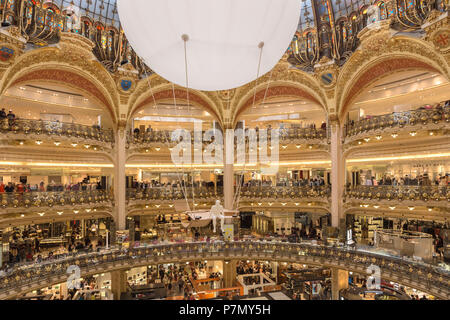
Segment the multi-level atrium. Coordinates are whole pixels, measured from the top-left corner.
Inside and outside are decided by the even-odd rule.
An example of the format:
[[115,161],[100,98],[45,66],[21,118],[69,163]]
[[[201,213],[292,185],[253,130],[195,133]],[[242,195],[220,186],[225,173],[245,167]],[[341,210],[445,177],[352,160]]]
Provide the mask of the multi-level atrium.
[[[0,299],[35,300],[118,300],[137,299],[200,300],[204,299],[323,300],[409,300],[450,298],[450,82],[450,23],[448,1],[358,0],[302,0],[298,28],[286,53],[270,72],[239,88],[216,91],[200,91],[170,82],[153,71],[152,61],[143,60],[129,45],[115,0],[0,0],[0,223]],[[246,136],[236,135],[236,150],[226,141],[226,148],[217,147],[218,137],[204,138],[211,132],[225,133],[231,129]],[[172,139],[175,131],[182,129],[183,138]],[[229,150],[236,152],[229,163]]]

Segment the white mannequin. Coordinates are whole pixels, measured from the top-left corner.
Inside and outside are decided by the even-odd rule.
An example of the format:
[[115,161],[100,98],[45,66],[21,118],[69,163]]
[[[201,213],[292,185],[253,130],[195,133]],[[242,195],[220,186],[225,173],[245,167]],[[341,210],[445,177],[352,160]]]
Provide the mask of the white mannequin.
[[213,224],[213,228],[214,228],[213,232],[216,233],[216,220],[218,217],[221,221],[221,229],[223,233],[224,231],[224,209],[220,202],[220,200],[217,200],[215,205],[212,206],[210,212],[212,218]]

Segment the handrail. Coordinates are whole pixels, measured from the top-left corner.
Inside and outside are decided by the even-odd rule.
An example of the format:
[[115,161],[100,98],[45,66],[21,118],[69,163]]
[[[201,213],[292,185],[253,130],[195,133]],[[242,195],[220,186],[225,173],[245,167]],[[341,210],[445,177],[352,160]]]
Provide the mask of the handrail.
[[399,112],[395,112],[390,114],[375,116],[354,122],[348,122],[344,127],[344,134],[347,138],[374,130],[382,130],[388,128],[396,128],[400,129],[407,126],[424,125],[428,123],[432,123],[436,124],[441,123],[450,122],[450,106],[445,106],[441,108],[421,109]]
[[11,193],[0,193],[0,208],[35,207],[44,207],[61,206],[79,204],[100,203],[109,202],[113,199],[113,195],[109,191],[99,190],[88,190],[84,191],[71,191],[49,192],[35,192],[37,191],[18,193],[17,192]]
[[327,197],[331,196],[331,185],[325,185],[321,186],[259,186],[241,187],[241,197],[248,197],[271,198],[281,198],[316,197]]
[[[164,187],[153,187],[145,189],[127,189],[126,194],[127,199],[132,200],[144,200],[148,199],[159,200],[170,200],[185,199],[184,191],[187,193],[187,197],[192,197],[192,187],[187,187],[185,191],[184,188],[178,187],[172,187],[168,188]],[[199,188],[194,188],[194,194],[196,199],[202,199],[214,197],[215,198],[223,196],[223,187],[218,187],[215,189],[211,187],[201,187]]]
[[388,279],[395,278],[397,282],[411,286],[445,299],[450,297],[450,273],[444,269],[432,264],[415,261],[404,257],[387,255],[379,253],[345,247],[337,247],[307,243],[289,243],[277,241],[240,241],[228,242],[219,241],[215,242],[201,242],[147,245],[130,249],[120,249],[116,248],[96,253],[74,255],[62,260],[50,261],[44,264],[35,264],[24,267],[13,268],[6,276],[0,278],[0,296],[4,298],[12,297],[38,286],[45,287],[51,282],[56,283],[67,280],[66,270],[71,264],[80,267],[83,275],[110,271],[121,268],[166,262],[203,260],[207,258],[216,259],[249,259],[287,261],[317,264],[363,272],[372,265],[378,266],[381,270],[381,277]]
[[[280,135],[279,139],[281,143],[282,142],[288,143],[289,141],[300,140],[324,140],[328,141],[330,137],[330,133],[328,129],[314,128],[288,128],[286,129],[280,129]],[[166,130],[151,130],[153,131],[134,133],[128,132],[127,138],[128,144],[137,144],[139,145],[145,143],[163,143],[174,144],[171,140],[172,131]],[[194,136],[191,132],[191,139],[193,143]],[[268,140],[270,140],[271,136],[268,132]],[[257,139],[259,139],[259,135],[257,135]]]
[[[253,197],[260,198],[290,198],[313,197],[329,197],[331,194],[331,186],[327,185],[325,186],[273,186],[245,186],[240,189],[242,199],[243,198]],[[169,200],[184,199],[184,194],[181,187],[170,188],[162,187],[152,187],[145,189],[127,189],[127,199],[132,200],[144,200],[148,199],[159,200]],[[202,187],[200,188],[195,188],[195,198],[200,199],[214,197],[219,197],[223,196],[223,187],[217,187],[216,189],[207,187]],[[187,191],[188,198],[192,195],[192,188],[188,186]]]
[[400,201],[405,200],[419,200],[426,201],[430,200],[441,201],[450,200],[450,189],[446,186],[411,186],[407,185],[399,186],[384,185],[378,186],[366,186],[361,185],[357,186],[354,186],[346,190],[346,196],[350,198],[361,199],[382,199],[393,200],[395,199]]
[[42,120],[22,119],[16,119],[12,121],[6,119],[0,122],[0,133],[8,133],[21,134],[19,133],[28,134],[55,136],[62,136],[85,139],[89,139],[101,142],[105,142],[109,143],[114,142],[114,135],[112,129],[102,129],[97,127],[57,121]]

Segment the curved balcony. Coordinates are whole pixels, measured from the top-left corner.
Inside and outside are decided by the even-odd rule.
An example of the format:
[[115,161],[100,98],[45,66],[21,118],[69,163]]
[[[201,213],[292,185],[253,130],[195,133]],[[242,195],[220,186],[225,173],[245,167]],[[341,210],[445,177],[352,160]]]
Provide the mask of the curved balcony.
[[65,139],[72,143],[87,143],[100,145],[111,149],[114,142],[114,134],[112,129],[102,129],[97,127],[56,121],[35,120],[25,119],[17,119],[12,122],[5,120],[0,123],[0,132],[4,139],[16,139],[21,140],[45,138],[62,140],[60,139]]
[[441,108],[421,109],[403,112],[399,112],[383,115],[371,117],[371,118],[345,124],[345,142],[348,143],[358,140],[370,135],[379,135],[389,133],[395,133],[403,129],[416,130],[433,130],[448,129],[450,118],[450,106],[446,106]]
[[204,260],[262,260],[286,262],[333,267],[363,274],[367,274],[367,268],[374,265],[380,267],[382,279],[396,282],[431,294],[442,299],[450,299],[450,276],[449,272],[435,265],[415,261],[402,257],[376,253],[369,250],[362,250],[305,243],[289,243],[262,241],[248,241],[220,242],[206,242],[151,245],[127,250],[112,249],[97,253],[83,254],[65,257],[45,263],[14,267],[8,274],[0,279],[0,299],[11,299],[25,293],[41,288],[64,282],[68,279],[67,268],[74,265],[80,268],[80,276],[84,277],[95,274],[149,265],[171,263],[181,263]]
[[[158,202],[181,200],[185,199],[185,191],[188,198],[192,198],[193,191],[191,187],[187,187],[185,190],[180,187],[153,187],[146,189],[128,189],[126,196],[127,200],[132,201],[160,201]],[[223,195],[223,191],[222,187],[215,189],[212,187],[201,187],[199,188],[194,188],[194,198],[202,200],[215,199],[221,198]]]
[[298,199],[303,198],[307,199],[320,198],[326,199],[331,196],[331,186],[325,186],[314,186],[313,187],[307,186],[278,187],[266,186],[261,186],[241,187],[241,199],[265,199],[269,200],[284,199]]
[[110,192],[101,190],[93,190],[91,191],[71,191],[49,192],[35,192],[13,193],[0,193],[0,209],[13,209],[17,208],[21,209],[26,208],[43,208],[73,206],[81,207],[93,204],[106,204],[111,205],[112,203],[113,197]]
[[[280,129],[280,143],[285,144],[305,143],[312,144],[321,144],[326,145],[329,143],[330,133],[328,129],[302,128]],[[128,146],[132,145],[141,148],[150,147],[154,145],[166,144],[171,146],[177,144],[171,141],[172,131],[162,130],[161,131],[157,131],[134,133],[129,133],[127,139]],[[194,135],[191,131],[191,143],[194,144]],[[270,133],[268,133],[268,140],[270,141],[271,137]],[[256,137],[259,141],[259,136]],[[248,143],[248,138],[245,139]],[[203,137],[204,132],[202,134]]]
[[368,200],[387,202],[405,202],[405,204],[418,202],[419,201],[432,203],[437,202],[441,204],[446,201],[450,202],[450,189],[445,186],[393,186],[389,185],[373,186],[366,186],[360,185],[347,189],[346,194],[347,199]]

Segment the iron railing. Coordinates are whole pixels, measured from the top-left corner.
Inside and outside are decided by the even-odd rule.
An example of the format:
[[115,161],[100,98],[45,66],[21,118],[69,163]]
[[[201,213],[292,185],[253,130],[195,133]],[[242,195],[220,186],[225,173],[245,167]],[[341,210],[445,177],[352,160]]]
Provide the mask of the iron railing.
[[367,186],[359,185],[347,189],[346,194],[347,198],[362,199],[391,200],[401,201],[403,200],[442,201],[450,201],[450,189],[445,186],[392,186],[388,185],[374,186]]
[[114,135],[112,129],[102,129],[97,127],[78,124],[55,121],[40,120],[18,119],[11,121],[6,119],[0,122],[0,132],[4,134],[8,133],[19,134],[43,136],[61,137],[61,136],[70,138],[91,140],[109,143],[114,142]]
[[434,123],[432,124],[446,123],[450,122],[450,105],[442,108],[423,109],[401,112],[397,112],[385,115],[375,116],[355,122],[348,122],[345,126],[345,136],[349,137],[372,131],[381,130],[389,128],[396,128],[401,129],[407,127],[419,126]]
[[73,191],[51,192],[44,192],[0,193],[0,208],[20,208],[41,207],[64,206],[97,203],[109,203],[113,200],[113,196],[109,191],[99,190],[92,190],[90,191]]
[[364,273],[370,267],[376,266],[380,268],[382,278],[395,281],[404,285],[413,287],[443,299],[450,299],[450,273],[444,269],[436,265],[413,260],[407,257],[393,256],[355,248],[320,245],[309,243],[291,243],[275,241],[242,241],[226,242],[218,241],[216,242],[201,242],[147,245],[130,249],[120,249],[116,248],[95,253],[70,255],[62,259],[24,266],[14,267],[4,276],[0,278],[0,297],[4,299],[13,297],[37,288],[67,281],[69,274],[66,273],[69,266],[76,266],[80,268],[82,276],[132,267],[173,262],[182,262],[202,260],[236,260],[243,259],[281,261],[287,261],[305,264],[322,265]]

